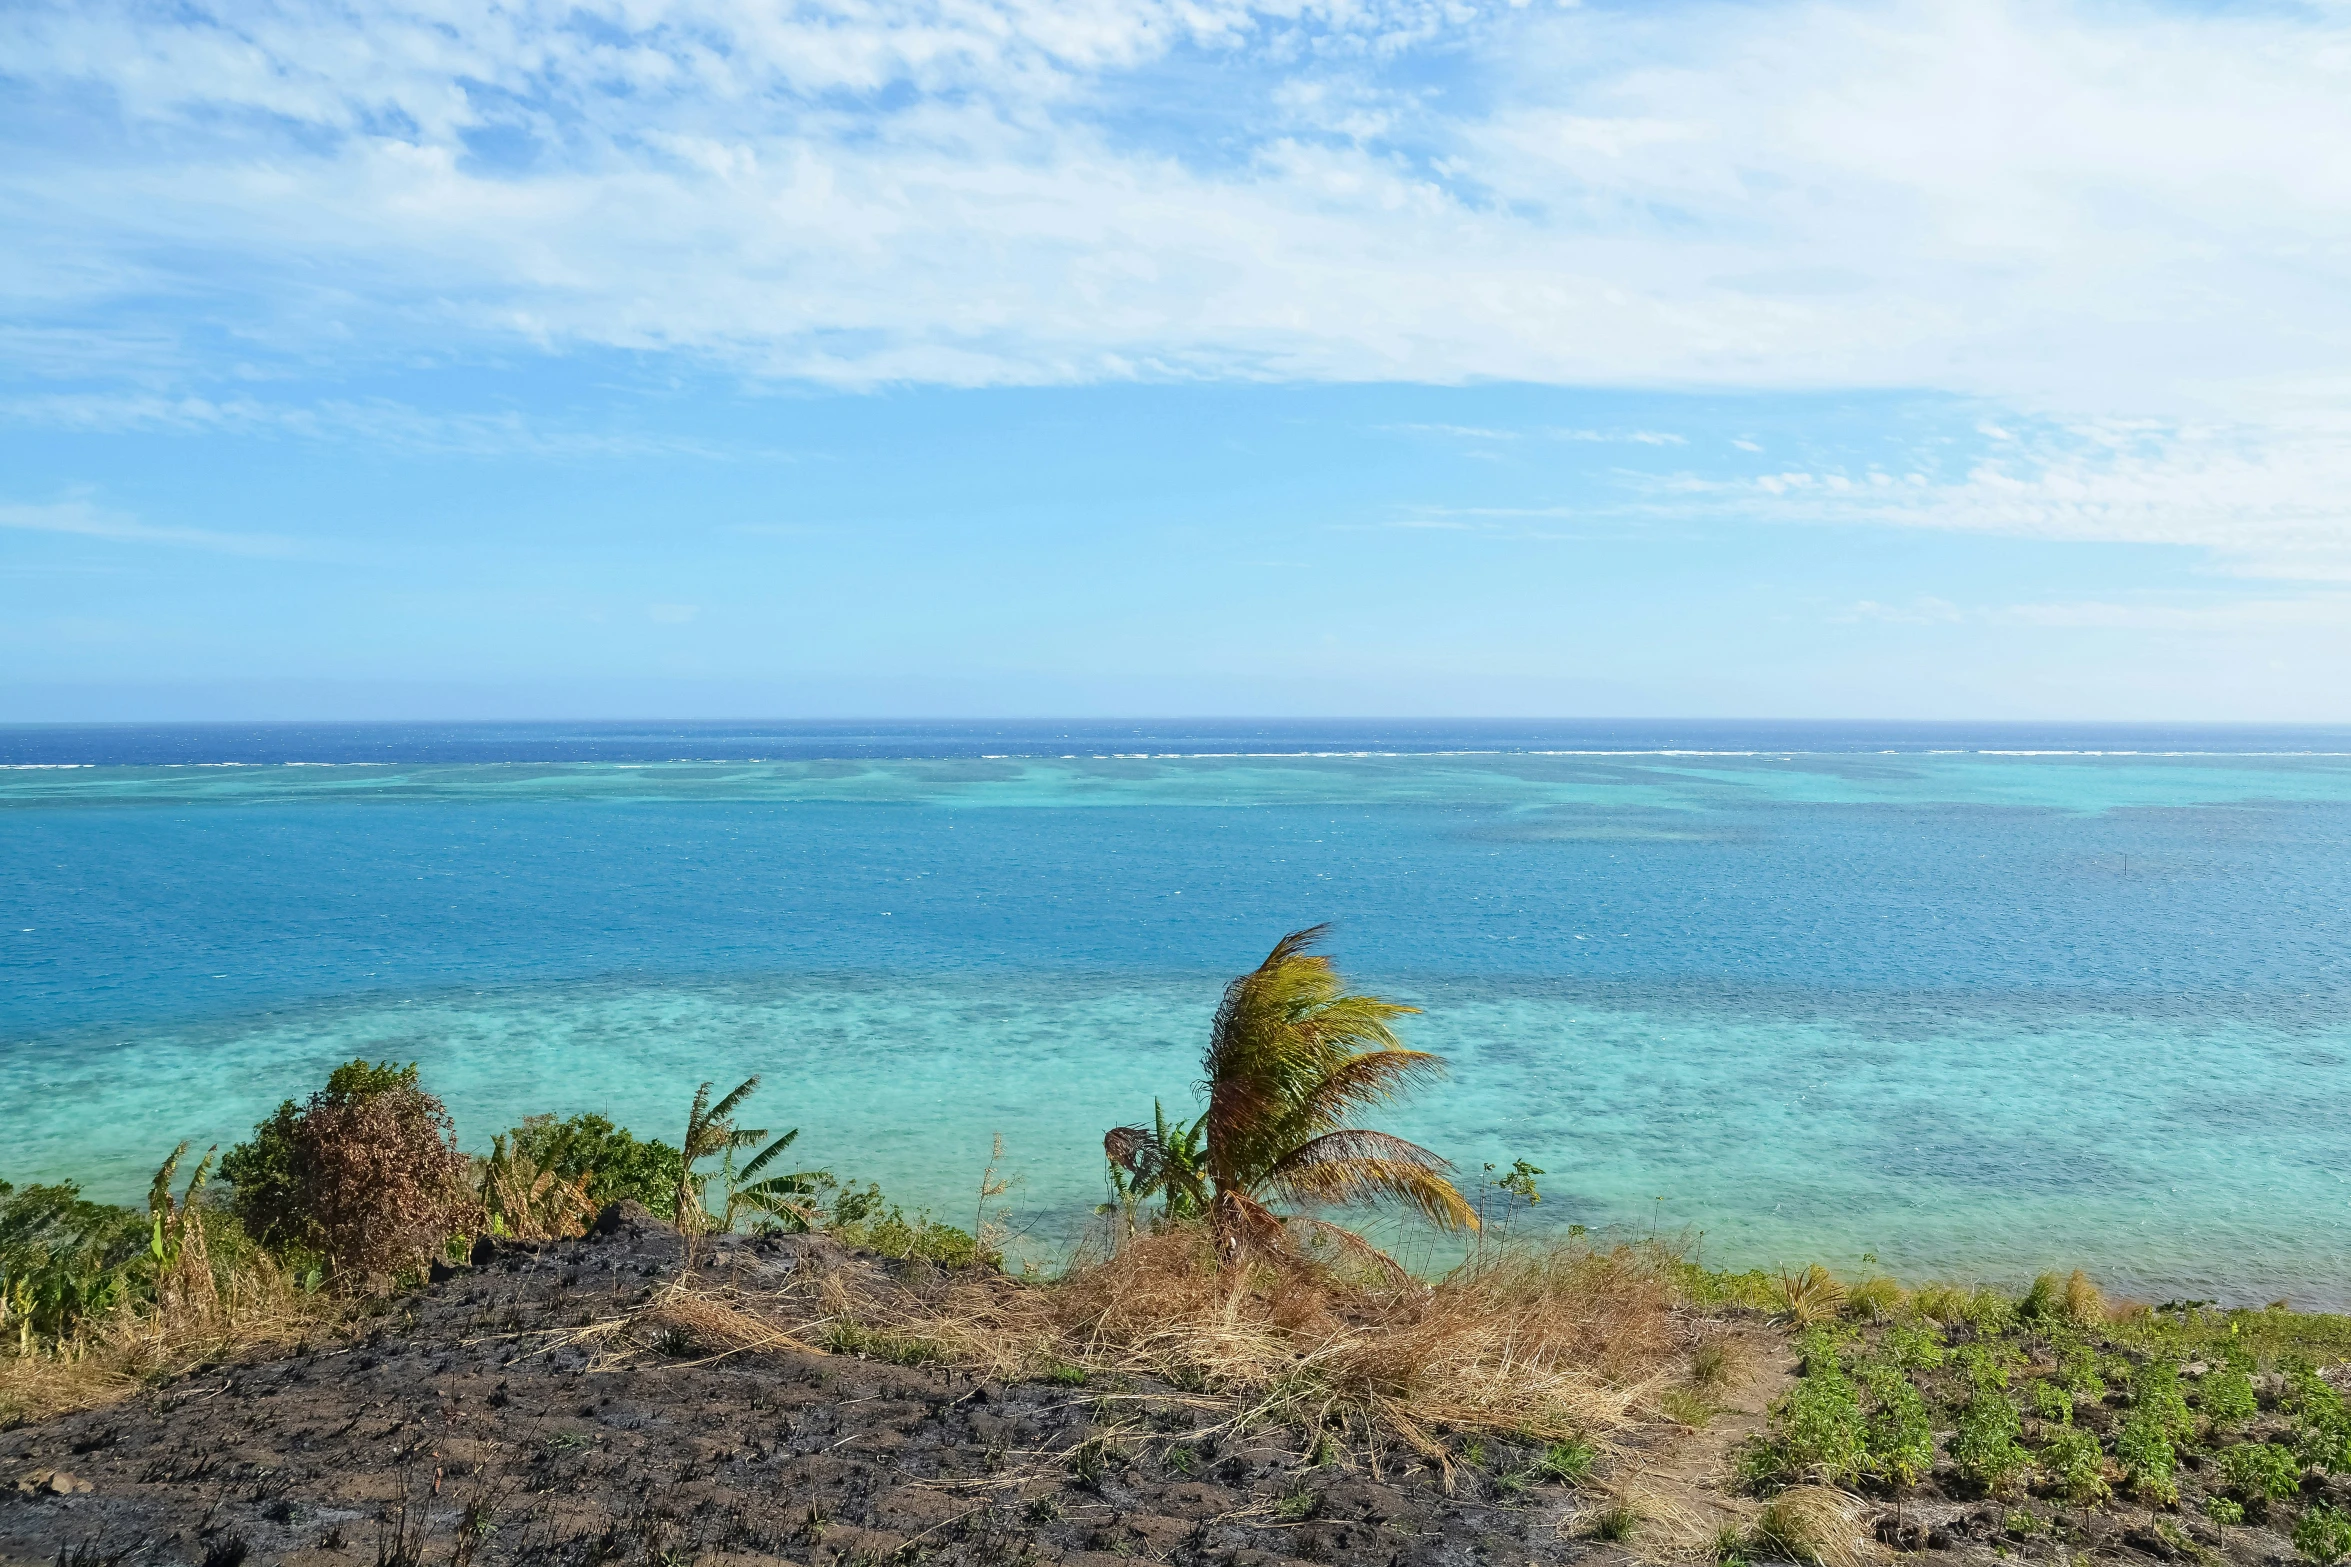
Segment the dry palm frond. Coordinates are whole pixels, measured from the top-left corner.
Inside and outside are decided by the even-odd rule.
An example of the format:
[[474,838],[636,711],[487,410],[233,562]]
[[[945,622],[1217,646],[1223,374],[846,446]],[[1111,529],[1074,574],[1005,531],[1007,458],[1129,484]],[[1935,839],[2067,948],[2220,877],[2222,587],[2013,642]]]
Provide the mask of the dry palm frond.
[[1139,1376],[1236,1403],[1238,1422],[1346,1427],[1369,1451],[1400,1445],[1443,1470],[1452,1460],[1432,1432],[1512,1433],[1549,1440],[1601,1440],[1638,1420],[1677,1355],[1668,1284],[1652,1258],[1565,1250],[1527,1257],[1434,1284],[1351,1283],[1332,1272],[1293,1261],[1220,1266],[1216,1246],[1203,1228],[1151,1233],[1047,1289],[974,1279],[922,1300],[868,1276],[835,1275],[813,1290],[810,1304],[833,1318],[920,1340],[948,1359],[1003,1377],[1040,1375],[1062,1366]]
[[763,1318],[712,1296],[681,1285],[666,1290],[644,1317],[656,1326],[681,1331],[696,1347],[712,1357],[748,1352],[791,1351],[816,1354],[815,1347]]

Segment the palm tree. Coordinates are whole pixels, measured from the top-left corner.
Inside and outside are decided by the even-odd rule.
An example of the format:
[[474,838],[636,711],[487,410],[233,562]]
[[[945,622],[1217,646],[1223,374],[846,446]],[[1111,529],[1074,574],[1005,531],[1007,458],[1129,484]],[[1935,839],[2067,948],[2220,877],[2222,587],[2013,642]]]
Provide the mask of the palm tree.
[[[1204,1211],[1222,1255],[1229,1260],[1250,1249],[1283,1250],[1283,1219],[1268,1206],[1269,1199],[1309,1205],[1398,1204],[1445,1228],[1477,1228],[1476,1213],[1443,1174],[1452,1167],[1433,1152],[1393,1135],[1348,1124],[1357,1111],[1390,1102],[1410,1087],[1445,1070],[1440,1056],[1404,1048],[1389,1026],[1392,1019],[1418,1010],[1367,995],[1344,994],[1330,959],[1313,951],[1329,930],[1320,925],[1284,936],[1260,966],[1227,985],[1203,1060],[1208,1109],[1191,1128],[1120,1126],[1105,1136],[1105,1153],[1129,1181],[1166,1193],[1171,1218],[1182,1202]],[[1366,1247],[1354,1233],[1323,1225],[1352,1246]],[[1204,1150],[1194,1156],[1192,1134],[1203,1134]]]
[[761,1173],[800,1135],[797,1127],[783,1133],[738,1169],[736,1154],[759,1146],[767,1130],[737,1128],[731,1119],[734,1111],[756,1090],[762,1080],[755,1073],[713,1105],[710,1101],[711,1081],[698,1086],[684,1137],[674,1212],[678,1228],[691,1234],[706,1228],[713,1220],[701,1195],[709,1177],[696,1175],[695,1166],[707,1157],[724,1157],[719,1176],[727,1194],[717,1228],[731,1232],[739,1210],[763,1212],[800,1228],[813,1228],[817,1214],[808,1199],[830,1179],[824,1172],[807,1171],[761,1177]]
[[765,1130],[737,1129],[731,1119],[733,1111],[756,1090],[761,1079],[755,1073],[713,1105],[710,1101],[712,1082],[701,1083],[694,1098],[684,1138],[681,1143],[681,1160],[674,1206],[675,1221],[679,1229],[692,1234],[707,1226],[710,1217],[703,1203],[701,1189],[707,1177],[696,1177],[695,1167],[701,1160],[755,1146],[766,1136]]

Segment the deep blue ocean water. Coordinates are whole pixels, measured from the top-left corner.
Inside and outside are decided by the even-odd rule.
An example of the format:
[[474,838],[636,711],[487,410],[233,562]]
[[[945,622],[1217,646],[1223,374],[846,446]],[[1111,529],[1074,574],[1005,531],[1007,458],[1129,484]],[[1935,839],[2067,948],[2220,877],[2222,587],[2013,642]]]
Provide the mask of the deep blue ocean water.
[[1287,928],[1328,919],[1350,976],[1424,1007],[1409,1036],[1452,1057],[1453,1078],[1394,1119],[1468,1168],[1524,1155],[1546,1169],[1546,1219],[1698,1236],[1709,1261],[1880,1263],[1905,1275],[2005,1279],[2076,1264],[2139,1294],[2351,1301],[2351,733],[2302,729],[1685,723],[1273,723],[0,727],[0,1178],[77,1178],[128,1198],[176,1140],[228,1141],[352,1054],[419,1060],[473,1144],[527,1112],[596,1109],[673,1141],[696,1082],[765,1073],[756,1121],[801,1127],[809,1157],[965,1219],[994,1133],[1027,1179],[1016,1200],[1041,1244],[1070,1234],[1101,1194],[1100,1132],[1163,1099],[1185,1110],[1217,989]]

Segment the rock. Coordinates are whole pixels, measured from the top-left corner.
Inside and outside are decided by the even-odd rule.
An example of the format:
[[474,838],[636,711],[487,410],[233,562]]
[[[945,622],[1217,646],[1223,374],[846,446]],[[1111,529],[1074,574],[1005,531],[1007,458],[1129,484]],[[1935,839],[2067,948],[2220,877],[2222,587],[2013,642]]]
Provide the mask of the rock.
[[90,1492],[93,1488],[92,1482],[78,1478],[65,1471],[56,1471],[46,1476],[45,1487],[50,1494],[63,1496]]
[[632,1199],[621,1199],[606,1206],[598,1215],[592,1230],[594,1236],[608,1238],[625,1232],[633,1236],[668,1227],[640,1203]]
[[470,1265],[477,1268],[485,1266],[496,1259],[496,1246],[491,1237],[484,1235],[474,1241],[469,1257]]

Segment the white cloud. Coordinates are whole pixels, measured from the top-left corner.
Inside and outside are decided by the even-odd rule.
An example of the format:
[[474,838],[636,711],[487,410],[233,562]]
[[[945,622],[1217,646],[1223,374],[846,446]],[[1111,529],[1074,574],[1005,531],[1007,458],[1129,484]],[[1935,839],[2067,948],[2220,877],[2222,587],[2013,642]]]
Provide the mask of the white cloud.
[[[437,0],[261,0],[215,11],[79,0],[0,13],[12,85],[0,143],[4,351],[23,375],[108,381],[105,393],[19,397],[12,417],[344,432],[446,450],[593,450],[601,439],[355,402],[288,412],[184,390],[248,360],[285,369],[594,345],[845,387],[1225,377],[1737,388],[1929,388],[1984,399],[1995,452],[1966,472],[1844,473],[1785,457],[1734,502],[1859,522],[2206,548],[2248,575],[2351,578],[2351,385],[2351,11],[2006,0],[1528,8],[1439,0],[525,0],[490,7]],[[1668,442],[1660,431],[1551,434],[1554,439]]]
[[276,558],[307,556],[317,552],[303,541],[276,534],[233,532],[147,524],[130,515],[98,507],[80,499],[46,504],[0,504],[0,528],[69,535],[116,542],[161,544],[242,556]]
[[551,429],[518,413],[435,413],[387,400],[328,399],[299,403],[259,398],[109,391],[65,393],[47,392],[0,399],[0,421],[90,432],[156,431],[280,435],[327,441],[356,441],[397,450],[448,455],[611,456],[678,456],[711,459],[745,455],[780,456],[768,451],[749,454],[703,442],[635,433]]
[[1687,501],[1793,520],[1901,526],[2063,541],[2195,547],[2212,553],[2216,570],[2248,577],[2351,581],[2351,418],[2315,413],[2254,426],[2173,425],[2140,421],[2053,425],[2027,436],[2000,430],[2000,441],[1959,475],[1783,471],[1734,482],[1685,477],[1663,487]]
[[2029,625],[2054,628],[2216,634],[2234,638],[2248,632],[2311,630],[2335,633],[2336,641],[2351,641],[2351,594],[2325,593],[2292,598],[2240,599],[2197,604],[2085,601],[2009,605],[2005,617]]
[[211,16],[97,1],[12,10],[0,40],[21,82],[16,151],[0,181],[24,245],[4,278],[21,315],[62,324],[100,304],[191,297],[283,352],[511,341],[682,351],[763,373],[845,384],[1050,382],[1132,374],[1757,386],[1927,385],[2092,411],[2330,367],[2351,321],[2341,234],[2351,213],[2351,39],[2338,12],[2185,13],[2134,6],[1910,3],[1541,10],[1376,0],[1090,0],[1076,5],[970,0],[592,0],[589,5],[259,1]]

